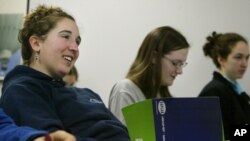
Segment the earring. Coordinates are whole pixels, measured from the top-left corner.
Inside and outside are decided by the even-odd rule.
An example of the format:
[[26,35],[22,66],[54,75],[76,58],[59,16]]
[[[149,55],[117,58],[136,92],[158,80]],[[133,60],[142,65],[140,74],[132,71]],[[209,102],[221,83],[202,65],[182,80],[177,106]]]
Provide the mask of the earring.
[[35,59],[36,61],[39,60],[39,55],[36,51],[35,55]]

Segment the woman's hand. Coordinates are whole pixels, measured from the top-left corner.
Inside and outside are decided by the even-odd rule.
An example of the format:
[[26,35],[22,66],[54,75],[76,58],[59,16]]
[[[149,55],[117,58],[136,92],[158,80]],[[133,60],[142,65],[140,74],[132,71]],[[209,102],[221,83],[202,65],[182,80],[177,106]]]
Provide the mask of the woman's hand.
[[57,130],[57,131],[51,133],[47,136],[44,136],[36,138],[34,141],[76,141],[76,139],[72,134],[68,133],[65,131],[61,130]]

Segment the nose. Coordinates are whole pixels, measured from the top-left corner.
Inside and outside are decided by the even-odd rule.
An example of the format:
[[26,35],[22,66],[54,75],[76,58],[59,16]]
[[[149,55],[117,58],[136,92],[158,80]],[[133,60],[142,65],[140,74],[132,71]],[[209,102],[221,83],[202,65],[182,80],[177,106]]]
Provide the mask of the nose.
[[182,74],[183,72],[183,68],[181,67],[177,67],[176,70],[177,74]]
[[69,49],[73,51],[78,51],[79,50],[78,47],[79,46],[76,42],[72,42],[70,45]]
[[242,60],[242,65],[243,67],[247,67],[248,65],[248,59],[247,58]]

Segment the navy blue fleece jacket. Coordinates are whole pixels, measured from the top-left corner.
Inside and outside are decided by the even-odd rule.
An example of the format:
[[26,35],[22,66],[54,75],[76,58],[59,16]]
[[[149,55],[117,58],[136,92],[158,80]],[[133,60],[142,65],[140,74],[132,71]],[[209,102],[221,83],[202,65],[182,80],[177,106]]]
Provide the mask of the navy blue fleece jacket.
[[116,119],[114,115],[107,109],[98,95],[89,89],[72,87],[65,87],[62,80],[56,80],[40,72],[26,66],[21,65],[16,67],[10,72],[8,73],[3,82],[2,95],[0,102],[5,112],[12,117],[16,124],[21,125],[30,126],[37,129],[41,129],[49,131],[53,131],[57,129],[62,129],[71,133],[77,137],[78,141],[130,141],[126,127]]

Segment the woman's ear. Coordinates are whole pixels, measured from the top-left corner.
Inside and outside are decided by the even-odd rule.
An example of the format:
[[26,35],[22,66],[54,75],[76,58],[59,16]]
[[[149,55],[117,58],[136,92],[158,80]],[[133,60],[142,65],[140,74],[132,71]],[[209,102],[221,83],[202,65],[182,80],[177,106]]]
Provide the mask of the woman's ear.
[[38,51],[40,50],[40,41],[38,37],[34,35],[32,35],[29,39],[30,44],[32,49],[37,52]]
[[220,56],[218,56],[217,60],[220,65],[220,66],[224,66],[224,64],[226,61],[226,59],[225,59]]
[[151,59],[153,65],[154,64],[155,64],[157,60],[158,51],[157,53],[157,51],[153,51],[152,54],[152,61]]

